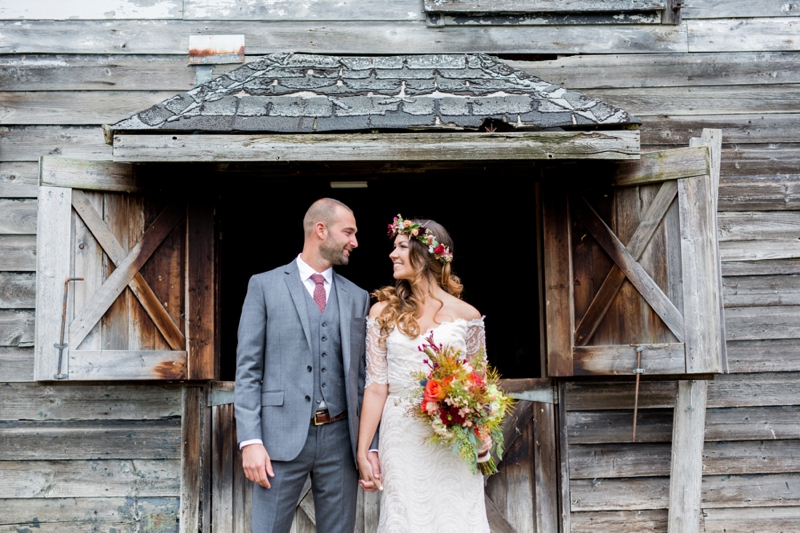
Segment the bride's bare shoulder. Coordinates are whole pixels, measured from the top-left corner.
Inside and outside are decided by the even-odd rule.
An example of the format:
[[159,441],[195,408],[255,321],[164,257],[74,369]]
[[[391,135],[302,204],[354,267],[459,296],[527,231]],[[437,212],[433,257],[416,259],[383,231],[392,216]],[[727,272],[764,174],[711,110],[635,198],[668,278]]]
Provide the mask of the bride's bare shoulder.
[[481,318],[482,316],[478,310],[473,306],[457,298],[451,296],[448,300],[447,305],[450,309],[450,313],[454,319],[463,319],[468,321]]
[[371,308],[369,313],[369,317],[376,318],[381,315],[381,314],[389,303],[386,301],[382,301],[374,304]]

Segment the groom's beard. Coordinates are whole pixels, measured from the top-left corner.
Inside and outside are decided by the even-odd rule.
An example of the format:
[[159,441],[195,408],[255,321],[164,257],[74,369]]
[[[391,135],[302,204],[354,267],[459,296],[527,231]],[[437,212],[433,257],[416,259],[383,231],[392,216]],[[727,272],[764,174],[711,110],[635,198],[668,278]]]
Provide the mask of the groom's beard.
[[329,262],[334,265],[347,265],[349,261],[349,257],[344,251],[347,245],[341,245],[337,243],[329,236],[328,236],[321,246],[320,249],[320,255]]

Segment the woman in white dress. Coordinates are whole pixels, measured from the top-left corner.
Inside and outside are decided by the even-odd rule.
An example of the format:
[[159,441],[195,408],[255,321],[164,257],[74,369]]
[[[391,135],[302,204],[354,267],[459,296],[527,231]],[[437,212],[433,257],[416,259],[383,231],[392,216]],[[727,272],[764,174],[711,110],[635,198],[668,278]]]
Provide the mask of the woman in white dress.
[[[458,278],[451,273],[452,241],[442,226],[430,220],[403,220],[399,215],[389,227],[394,240],[394,248],[390,255],[396,286],[385,287],[375,292],[378,302],[372,307],[367,323],[367,345],[366,378],[357,455],[362,485],[365,489],[381,486],[382,492],[378,533],[489,533],[489,527],[485,510],[482,474],[471,472],[466,462],[447,446],[427,442],[432,433],[430,426],[406,414],[408,407],[408,392],[420,386],[411,374],[425,369],[424,354],[417,349],[432,330],[437,342],[463,349],[470,358],[485,346],[483,319],[476,309],[459,298],[463,288]],[[379,452],[380,472],[374,472],[368,458],[369,447],[380,423]],[[480,451],[480,458],[488,458],[489,441]]]

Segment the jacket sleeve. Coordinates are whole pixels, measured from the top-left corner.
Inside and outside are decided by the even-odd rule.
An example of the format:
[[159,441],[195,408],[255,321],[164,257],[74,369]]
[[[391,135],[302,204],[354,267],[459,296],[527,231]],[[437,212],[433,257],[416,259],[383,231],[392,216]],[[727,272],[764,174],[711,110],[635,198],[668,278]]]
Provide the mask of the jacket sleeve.
[[239,442],[256,439],[262,439],[261,416],[261,393],[266,343],[267,312],[265,299],[260,281],[254,276],[250,280],[242,311],[238,332],[237,359],[234,402],[237,430],[237,438]]

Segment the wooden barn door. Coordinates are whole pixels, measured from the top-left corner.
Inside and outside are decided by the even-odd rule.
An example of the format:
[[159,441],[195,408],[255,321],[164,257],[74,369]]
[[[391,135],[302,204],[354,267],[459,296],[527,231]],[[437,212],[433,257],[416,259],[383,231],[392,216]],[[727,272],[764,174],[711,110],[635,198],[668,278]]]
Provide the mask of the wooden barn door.
[[[518,400],[504,427],[506,452],[499,464],[500,472],[487,480],[485,500],[491,528],[494,533],[558,533],[557,448],[554,404],[558,396],[550,379],[503,380],[502,386]],[[214,382],[208,393],[206,405],[211,411],[211,529],[212,533],[250,533],[252,485],[244,476],[241,464],[241,454],[237,444],[233,400],[234,382]],[[379,517],[380,494],[358,491],[356,533],[375,533]],[[292,533],[315,533],[315,510],[309,479],[297,504]]]
[[725,370],[724,324],[722,319],[721,288],[716,227],[716,189],[707,147],[694,147],[643,154],[640,161],[619,163],[603,167],[597,164],[576,166],[571,173],[580,177],[578,183],[561,180],[563,169],[552,169],[544,178],[542,189],[544,240],[547,358],[547,376],[562,377],[585,375],[630,375],[637,367],[647,375],[715,374]]
[[44,381],[172,380],[213,378],[214,329],[213,324],[213,212],[187,200],[186,196],[154,195],[136,179],[131,165],[44,157],[40,165],[41,181],[38,212],[36,334],[35,378]]

